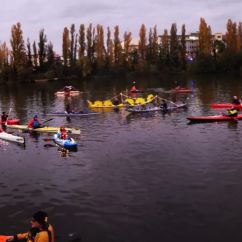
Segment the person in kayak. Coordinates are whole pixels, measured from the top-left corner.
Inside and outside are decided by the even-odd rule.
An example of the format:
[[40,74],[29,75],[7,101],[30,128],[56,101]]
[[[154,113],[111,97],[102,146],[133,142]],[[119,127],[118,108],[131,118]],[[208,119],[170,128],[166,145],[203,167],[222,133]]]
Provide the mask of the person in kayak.
[[162,111],[167,112],[168,110],[167,103],[165,99],[162,99],[162,104],[161,105]]
[[8,116],[5,112],[2,112],[2,114],[1,118],[2,124],[5,124],[6,120],[7,122]]
[[40,128],[42,125],[41,121],[39,119],[37,114],[35,114],[33,118],[34,119],[31,119],[28,123],[28,128],[34,128],[32,129]]
[[238,111],[233,105],[231,108],[226,111],[228,112],[227,116],[232,117],[236,117],[238,115]]
[[66,140],[67,139],[68,139],[67,131],[66,130],[64,126],[60,126],[60,129],[57,133],[58,138]]
[[241,104],[241,100],[239,100],[237,96],[233,96],[232,103],[232,104],[236,105],[240,105]]
[[34,213],[31,220],[31,227],[29,231],[25,233],[19,233],[12,236],[6,241],[10,242],[18,241],[31,242],[54,242],[54,231],[53,226],[48,223],[48,214],[42,211],[37,211],[39,212]]

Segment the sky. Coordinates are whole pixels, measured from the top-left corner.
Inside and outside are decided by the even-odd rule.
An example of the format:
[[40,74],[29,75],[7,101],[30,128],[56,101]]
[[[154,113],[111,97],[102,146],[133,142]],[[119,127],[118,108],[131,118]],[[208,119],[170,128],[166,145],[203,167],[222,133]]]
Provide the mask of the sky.
[[165,28],[169,31],[173,23],[177,23],[177,33],[180,34],[182,25],[185,24],[187,34],[198,31],[201,16],[211,28],[213,33],[221,32],[225,33],[228,18],[237,23],[242,22],[242,0],[151,0],[102,0],[104,1],[96,0],[1,0],[0,13],[0,43],[6,42],[9,46],[11,35],[11,27],[19,21],[22,27],[24,40],[29,38],[31,43],[34,41],[38,42],[40,30],[44,29],[48,42],[52,42],[55,51],[61,55],[62,37],[64,27],[70,28],[71,24],[75,24],[76,30],[78,32],[80,24],[84,24],[86,27],[91,23],[95,26],[98,24],[103,25],[106,36],[106,28],[110,26],[112,33],[115,25],[119,25],[120,36],[121,41],[125,31],[132,32],[132,38],[137,38],[141,25],[146,24],[147,32],[156,25],[158,35],[163,33]]

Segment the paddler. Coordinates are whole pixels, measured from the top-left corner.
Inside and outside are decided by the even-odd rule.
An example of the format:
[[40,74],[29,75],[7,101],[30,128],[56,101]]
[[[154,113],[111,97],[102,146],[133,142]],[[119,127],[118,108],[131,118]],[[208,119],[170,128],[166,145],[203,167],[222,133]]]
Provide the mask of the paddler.
[[33,118],[34,119],[31,119],[28,123],[28,128],[34,128],[32,129],[40,128],[42,125],[41,121],[39,119],[37,114],[35,114]]
[[1,118],[2,124],[5,124],[8,118],[8,115],[4,112],[2,112],[2,114]]
[[57,134],[60,139],[64,139],[64,140],[68,139],[67,131],[66,130],[64,126],[60,126],[60,129]]
[[54,231],[53,226],[48,223],[48,214],[42,211],[37,211],[39,212],[34,213],[32,218],[31,221],[31,227],[29,231],[25,233],[20,233],[10,237],[7,241],[11,242],[12,241],[16,241],[35,242],[54,242]]
[[238,98],[237,96],[233,96],[232,103],[232,104],[236,105],[240,105],[241,103],[241,102]]
[[231,108],[227,110],[228,114],[226,114],[230,117],[236,117],[238,114],[238,109],[237,111],[236,107],[232,106]]

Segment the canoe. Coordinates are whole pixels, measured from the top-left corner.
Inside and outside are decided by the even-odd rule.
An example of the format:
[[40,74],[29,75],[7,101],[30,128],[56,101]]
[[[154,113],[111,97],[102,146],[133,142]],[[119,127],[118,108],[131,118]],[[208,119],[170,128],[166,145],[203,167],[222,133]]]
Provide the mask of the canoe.
[[73,138],[63,139],[59,138],[57,134],[54,134],[53,137],[53,141],[59,146],[66,149],[76,149],[77,147],[77,143]]
[[73,112],[69,113],[65,112],[52,112],[45,115],[48,116],[57,116],[72,117],[76,117],[89,116],[99,114],[101,113],[95,112],[85,112],[87,113],[83,112],[84,113],[80,112]]
[[[28,126],[26,125],[10,125],[12,126],[8,126],[8,128],[17,129],[28,131],[42,132],[49,133],[54,133],[58,132],[60,128],[59,127],[55,127],[47,126],[39,128],[34,129],[32,128],[28,128]],[[64,128],[66,129],[68,133],[79,135],[81,133],[80,129],[72,128]]]
[[242,104],[237,104],[237,105],[230,103],[212,103],[210,106],[213,108],[231,108],[233,106],[237,108],[238,109],[242,109]]
[[[7,121],[7,125],[18,124],[20,123],[20,120],[18,119],[8,119]],[[0,124],[1,126],[2,122],[0,119]]]
[[217,115],[205,116],[191,116],[187,117],[187,119],[193,122],[209,122],[224,121],[228,121],[241,120],[242,118],[242,114],[237,115],[236,117],[232,117],[221,114]]
[[25,142],[24,138],[23,137],[10,134],[3,131],[1,132],[0,133],[0,139],[6,140],[7,141],[16,142],[22,144],[26,143]]

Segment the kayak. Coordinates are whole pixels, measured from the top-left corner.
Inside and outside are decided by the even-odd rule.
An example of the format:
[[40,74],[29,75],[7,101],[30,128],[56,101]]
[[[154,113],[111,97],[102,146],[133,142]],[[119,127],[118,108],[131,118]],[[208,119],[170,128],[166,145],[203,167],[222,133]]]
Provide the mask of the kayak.
[[232,117],[221,114],[217,115],[205,116],[191,116],[187,117],[187,119],[193,122],[211,122],[222,121],[226,121],[241,120],[242,118],[242,114],[237,115],[236,117]]
[[233,106],[239,109],[242,109],[242,104],[237,104],[237,105],[230,103],[222,103],[220,104],[218,103],[214,103],[210,105],[212,108],[232,108]]
[[[185,103],[181,103],[177,104],[175,103],[171,105],[168,105],[167,110],[168,112],[171,111],[183,108],[186,108],[187,106],[187,104]],[[163,107],[160,108],[162,109],[160,110],[165,111]]]
[[66,96],[76,96],[80,95],[81,92],[79,91],[71,91],[67,92],[63,91],[58,91],[54,94],[57,96],[63,97]]
[[0,133],[0,139],[6,140],[8,141],[20,143],[20,144],[24,144],[25,142],[24,138],[19,136],[17,136],[7,133],[3,131],[1,132]]
[[[7,125],[18,124],[20,123],[20,120],[18,119],[8,119],[7,121]],[[1,120],[0,121],[0,125],[3,124]]]
[[9,239],[11,236],[4,235],[0,235],[0,242],[6,242],[8,238]]
[[[34,128],[28,128],[28,126],[26,125],[10,125],[12,126],[8,126],[8,128],[18,129],[28,131],[42,132],[49,133],[54,133],[58,132],[60,128],[58,127],[45,126],[40,128],[32,129]],[[81,133],[80,129],[72,128],[65,128],[68,133],[79,135]]]
[[144,107],[143,109],[142,105],[137,105],[139,106],[136,106],[132,108],[129,108],[125,109],[129,112],[134,113],[144,113],[151,112],[159,111],[163,110],[159,107],[154,107],[148,108]]
[[97,112],[69,112],[71,113],[63,112],[52,112],[45,115],[48,116],[58,116],[73,117],[77,117],[88,116],[92,115],[101,114]]
[[53,141],[58,145],[61,147],[68,149],[76,149],[77,147],[77,143],[73,138],[63,139],[59,138],[57,134],[54,134],[53,137]]
[[167,92],[174,93],[189,93],[193,92],[193,90],[189,88],[175,88],[170,90]]

